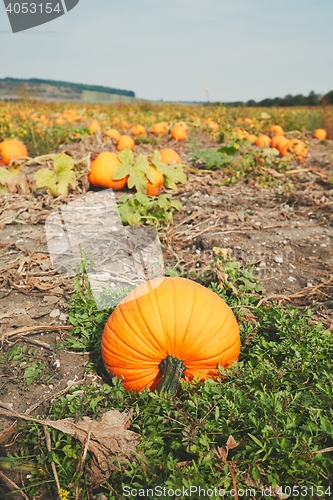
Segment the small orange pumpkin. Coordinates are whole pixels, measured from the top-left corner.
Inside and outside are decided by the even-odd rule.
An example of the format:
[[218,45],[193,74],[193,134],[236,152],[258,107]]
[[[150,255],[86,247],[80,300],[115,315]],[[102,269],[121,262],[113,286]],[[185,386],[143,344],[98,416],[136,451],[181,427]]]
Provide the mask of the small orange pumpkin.
[[88,128],[91,135],[95,135],[93,134],[97,131],[101,131],[101,127],[99,121],[97,119],[93,119],[90,123]]
[[282,127],[279,125],[274,125],[270,128],[269,132],[272,134],[270,135],[284,135],[284,131]]
[[146,135],[146,131],[145,127],[139,124],[132,126],[130,133],[134,136]]
[[28,153],[27,149],[23,142],[15,139],[6,139],[0,143],[0,164],[4,165],[8,165],[12,159],[16,159],[22,157],[27,157]]
[[172,138],[178,141],[185,141],[187,138],[187,131],[185,127],[181,125],[177,125],[173,127],[171,131]]
[[278,143],[282,140],[284,143],[286,139],[287,141],[288,139],[283,135],[274,135],[271,140],[271,147],[277,149],[277,147]]
[[106,135],[111,138],[114,143],[117,143],[121,136],[120,132],[116,129],[112,128],[111,129],[107,129],[105,132]]
[[121,163],[116,153],[110,152],[102,152],[91,162],[90,167],[90,171],[88,177],[90,183],[94,186],[98,186],[107,188],[111,188],[116,191],[124,189],[127,183],[128,175],[124,178],[118,180],[114,180],[113,177],[116,167]]
[[327,137],[327,133],[325,129],[316,129],[314,132],[314,137],[322,141],[324,141]]
[[127,130],[128,130],[132,127],[131,126],[128,121],[124,120],[121,120],[119,124],[120,128]]
[[122,151],[126,149],[128,149],[133,150],[135,146],[135,143],[132,137],[125,135],[121,135],[117,143],[116,148],[118,151]]
[[162,162],[170,165],[177,164],[182,164],[182,162],[181,158],[178,153],[174,150],[169,148],[165,148],[161,150],[160,149],[161,160]]
[[255,144],[258,138],[259,137],[253,134],[249,134],[246,138],[250,143],[251,141],[251,144]]
[[153,177],[153,181],[148,180],[148,182],[146,194],[150,196],[158,196],[161,192],[163,188],[164,182],[164,177],[162,173],[155,168],[149,165],[149,169],[152,177]]
[[218,365],[226,367],[237,361],[240,351],[240,337],[238,324],[230,307],[214,292],[195,282],[184,278],[165,277],[153,279],[139,285],[117,306],[107,321],[103,332],[101,349],[104,365],[109,373],[121,379],[126,390],[158,389],[165,393],[175,394],[181,378],[191,381],[196,374],[202,380],[218,375]]
[[166,121],[162,122],[155,123],[152,129],[152,133],[153,133],[156,135],[165,135],[168,131],[169,125]]
[[292,139],[287,142],[282,148],[280,152],[281,156],[284,156],[290,153],[294,154],[296,158],[302,161],[304,161],[308,153],[308,150],[304,142],[298,139]]
[[261,147],[266,148],[270,146],[271,142],[271,138],[268,136],[264,134],[261,134],[257,139],[255,144],[259,147]]

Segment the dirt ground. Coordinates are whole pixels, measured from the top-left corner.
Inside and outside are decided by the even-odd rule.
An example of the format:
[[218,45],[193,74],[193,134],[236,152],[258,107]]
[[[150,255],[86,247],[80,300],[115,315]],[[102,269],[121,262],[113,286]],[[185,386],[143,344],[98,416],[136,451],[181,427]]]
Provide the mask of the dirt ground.
[[[181,201],[184,210],[174,215],[174,224],[161,239],[166,270],[176,266],[185,273],[196,272],[198,276],[210,267],[213,257],[213,247],[228,248],[231,255],[245,266],[252,265],[264,288],[267,301],[272,298],[302,306],[313,306],[316,310],[315,318],[333,330],[333,185],[327,182],[327,175],[333,175],[333,161],[327,158],[328,148],[321,145],[311,147],[311,154],[302,167],[305,171],[292,176],[293,189],[280,195],[275,187],[263,188],[254,182],[241,182],[228,186],[223,185],[223,172],[188,172],[188,182],[180,186],[175,197]],[[55,208],[80,196],[88,186],[83,178],[79,192],[55,199],[40,191],[27,195],[7,195],[0,198],[0,345],[2,362],[0,366],[0,408],[45,417],[52,399],[83,379],[90,384],[98,375],[85,375],[85,367],[89,360],[89,354],[80,354],[57,348],[68,332],[66,307],[73,289],[73,276],[58,273],[52,269],[46,242],[44,221]],[[29,386],[23,378],[24,366],[15,365],[6,357],[14,345],[26,346],[36,363],[43,363],[42,373]],[[83,157],[88,150],[98,152],[105,148],[104,144],[89,143],[89,138],[79,143],[61,148],[76,157]],[[4,416],[0,412],[0,455],[4,455],[7,449],[1,447],[9,439],[5,431],[14,420]],[[181,155],[184,163],[193,167],[189,145],[164,143],[159,147],[174,147]],[[151,144],[142,144],[139,148],[141,152],[151,151]],[[206,138],[205,147],[213,146],[212,138]]]

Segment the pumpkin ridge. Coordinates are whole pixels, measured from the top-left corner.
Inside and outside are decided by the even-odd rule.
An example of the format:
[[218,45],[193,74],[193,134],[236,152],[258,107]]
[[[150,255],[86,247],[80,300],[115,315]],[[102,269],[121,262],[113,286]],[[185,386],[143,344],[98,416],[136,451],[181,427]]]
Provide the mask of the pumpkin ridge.
[[[192,352],[193,348],[196,352],[200,349],[207,346],[212,342],[214,343],[216,337],[220,334],[221,330],[223,330],[226,324],[230,317],[230,313],[229,306],[227,310],[228,313],[224,319],[224,321],[222,325],[218,325],[216,330],[214,334],[213,335],[210,331],[210,336],[208,342],[207,339],[204,335],[200,336],[196,337],[200,342],[200,338],[201,336],[201,342],[199,343],[195,343],[192,345],[192,349],[186,353],[187,355],[184,360],[185,365],[186,363],[186,359],[190,358],[193,356]],[[209,329],[209,322],[205,327],[205,328]]]
[[195,288],[195,292],[192,296],[192,301],[191,312],[189,315],[189,320],[187,325],[186,330],[183,336],[182,342],[179,347],[178,352],[181,352],[184,342],[186,339],[190,324],[190,320],[193,314],[194,309],[195,305],[195,299],[197,294],[197,290]]
[[[145,337],[141,338],[135,331],[137,337],[145,346],[149,350],[152,348],[151,343],[150,345],[149,340]],[[152,334],[145,320],[141,314],[141,318],[146,327],[147,331],[154,340],[159,348],[161,349],[161,347],[156,340],[156,339]],[[131,325],[128,322],[125,315],[124,315],[121,306],[118,311],[122,317],[123,321],[125,322],[129,329],[132,329]],[[138,310],[140,309],[138,306],[137,299],[135,299],[135,302]],[[123,339],[119,339],[122,341],[129,347],[130,347]],[[131,350],[136,351],[131,346]],[[144,341],[147,340],[147,342]],[[140,332],[140,327],[139,330]]]

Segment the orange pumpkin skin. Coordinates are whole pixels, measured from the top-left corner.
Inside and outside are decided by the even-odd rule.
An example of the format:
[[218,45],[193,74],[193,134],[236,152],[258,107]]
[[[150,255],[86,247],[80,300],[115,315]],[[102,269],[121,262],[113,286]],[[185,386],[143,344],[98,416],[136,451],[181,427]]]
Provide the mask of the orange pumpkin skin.
[[277,146],[280,141],[288,141],[284,135],[274,135],[271,140],[271,147],[277,149]]
[[105,133],[108,137],[112,139],[112,143],[113,142],[117,143],[121,136],[120,132],[118,130],[114,129],[111,128],[111,129],[106,130]]
[[314,133],[314,137],[322,141],[326,139],[327,137],[327,133],[325,129],[316,129]]
[[185,127],[181,125],[177,125],[173,127],[171,131],[172,138],[178,141],[185,141],[187,138],[187,131]]
[[12,159],[23,157],[27,157],[28,153],[27,149],[23,142],[13,139],[6,139],[0,143],[0,164],[4,165],[8,165]]
[[153,178],[153,182],[152,183],[149,179],[148,182],[146,194],[150,196],[158,196],[161,192],[163,188],[164,182],[164,177],[162,173],[155,168],[151,166],[150,165],[149,169]]
[[153,125],[152,132],[153,133],[156,135],[163,135],[167,133],[168,132],[169,124],[166,122],[159,122]]
[[258,138],[259,137],[254,134],[250,134],[245,138],[250,142],[252,143],[250,144],[255,144]]
[[145,127],[139,124],[135,125],[131,128],[131,134],[134,136],[146,135],[146,131]]
[[304,142],[298,139],[293,139],[291,140],[290,140],[284,145],[280,151],[281,156],[285,156],[289,153],[291,153],[295,154],[296,158],[300,160],[304,160],[308,153],[308,151]]
[[135,143],[132,137],[125,135],[121,135],[117,143],[116,148],[118,151],[122,151],[126,149],[128,149],[133,150],[135,146]]
[[162,162],[170,165],[177,164],[182,164],[182,161],[180,156],[179,156],[177,152],[172,149],[168,148],[163,148],[165,149],[160,150],[161,160]]
[[97,119],[93,119],[90,123],[88,128],[91,135],[94,135],[95,131],[101,131],[101,127],[99,121]]
[[185,367],[184,378],[190,382],[196,374],[203,380],[217,375],[218,364],[225,367],[238,360],[240,349],[240,337],[238,324],[232,310],[216,293],[188,279],[167,277],[153,279],[138,286],[116,307],[106,323],[102,337],[102,358],[105,366],[109,373],[123,379],[123,384],[126,390],[141,390],[145,387],[155,390],[163,379],[158,365],[169,356],[183,360]]
[[89,182],[94,186],[98,186],[107,188],[111,188],[116,191],[124,189],[127,183],[128,176],[122,179],[114,180],[113,177],[116,167],[121,163],[116,154],[112,152],[102,152],[91,162],[90,167],[90,172],[88,176]]
[[271,127],[269,131],[272,135],[284,135],[284,131],[282,127],[279,125],[275,125]]
[[269,147],[271,143],[271,138],[268,136],[264,134],[259,136],[258,137],[255,144],[259,147]]

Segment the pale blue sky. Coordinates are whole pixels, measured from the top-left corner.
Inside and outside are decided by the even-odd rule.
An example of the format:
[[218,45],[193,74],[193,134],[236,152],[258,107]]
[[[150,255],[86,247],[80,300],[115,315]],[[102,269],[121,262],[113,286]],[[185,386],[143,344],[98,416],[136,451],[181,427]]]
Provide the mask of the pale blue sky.
[[12,34],[2,1],[0,1],[0,77],[43,78],[110,86],[134,91],[137,97],[152,99],[197,101],[206,99],[205,87],[209,87],[211,100],[226,101],[259,99],[302,93],[307,95],[311,90],[321,94],[333,89],[333,0],[112,0],[80,0],[79,4],[66,15],[47,24],[22,33]]

